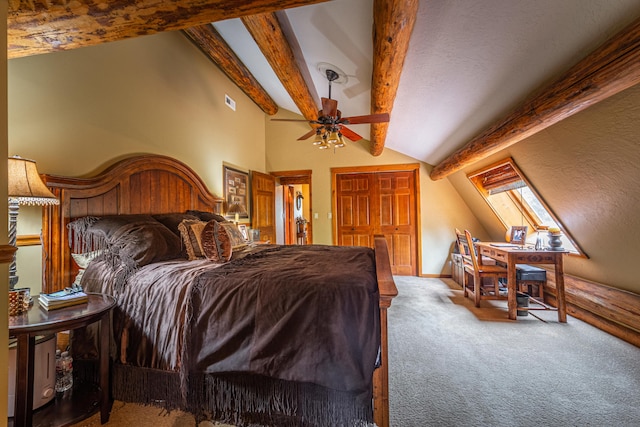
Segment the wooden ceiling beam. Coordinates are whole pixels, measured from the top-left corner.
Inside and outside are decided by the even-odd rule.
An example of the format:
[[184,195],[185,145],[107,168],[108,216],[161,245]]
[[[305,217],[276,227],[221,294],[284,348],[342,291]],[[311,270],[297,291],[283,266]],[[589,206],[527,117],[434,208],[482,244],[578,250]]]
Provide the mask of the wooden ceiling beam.
[[242,17],[241,19],[275,73],[295,103],[306,120],[317,120],[319,107],[306,83],[295,57],[292,49],[285,35],[281,25],[274,13],[263,13]]
[[[373,36],[373,67],[371,93],[371,114],[392,112],[402,70],[418,11],[418,0],[375,0],[373,7],[374,13]],[[383,152],[389,123],[376,123],[371,125],[370,136],[370,151],[372,155],[378,156]]]
[[176,0],[172,1],[152,0],[31,0],[27,1],[15,0],[8,0],[8,20],[7,24],[8,58],[15,58],[76,48],[166,31],[178,30],[222,20],[323,2],[328,0]]
[[505,118],[487,129],[433,168],[430,177],[434,180],[441,179],[514,144],[560,121],[630,87],[640,83],[640,19],[638,19],[571,68],[556,81],[544,89],[533,94]]
[[186,28],[183,33],[208,57],[257,105],[261,108],[264,113],[268,115],[272,115],[276,114],[278,110],[278,106],[233,51],[214,27],[210,24]]

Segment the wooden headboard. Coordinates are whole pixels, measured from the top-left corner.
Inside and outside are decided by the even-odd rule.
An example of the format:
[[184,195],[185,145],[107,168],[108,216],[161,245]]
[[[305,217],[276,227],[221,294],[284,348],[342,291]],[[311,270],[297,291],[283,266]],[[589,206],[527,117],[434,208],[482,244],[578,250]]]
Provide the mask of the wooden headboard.
[[139,155],[119,161],[92,178],[74,178],[51,175],[43,175],[43,181],[60,200],[60,204],[45,208],[43,219],[43,292],[51,292],[69,286],[73,281],[78,269],[72,259],[68,242],[67,225],[72,219],[88,216],[97,216],[115,214],[152,214],[182,212],[190,209],[201,210],[219,213],[222,207],[223,198],[213,195],[195,172],[185,164],[172,158],[158,155]]

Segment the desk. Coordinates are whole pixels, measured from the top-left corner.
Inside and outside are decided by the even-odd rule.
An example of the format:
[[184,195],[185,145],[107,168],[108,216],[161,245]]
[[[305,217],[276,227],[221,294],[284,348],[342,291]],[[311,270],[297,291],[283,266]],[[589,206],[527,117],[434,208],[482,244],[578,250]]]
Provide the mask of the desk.
[[33,305],[25,314],[9,317],[9,336],[17,338],[16,361],[16,376],[14,426],[32,427],[33,417],[32,411],[33,403],[34,363],[36,336],[52,334],[62,331],[78,328],[95,322],[100,321],[100,387],[102,391],[100,404],[101,422],[108,422],[110,408],[109,383],[109,340],[110,330],[109,313],[115,304],[115,300],[112,296],[89,293],[87,303],[72,306],[49,311],[40,306],[36,297]]
[[516,280],[516,264],[554,264],[557,298],[558,321],[563,323],[566,322],[566,307],[564,283],[563,260],[563,255],[568,252],[563,251],[537,250],[519,246],[502,243],[482,242],[475,243],[479,255],[478,260],[482,265],[482,256],[486,256],[507,264],[508,276],[508,311],[509,319],[514,320],[517,318],[517,306],[516,295],[517,291]]

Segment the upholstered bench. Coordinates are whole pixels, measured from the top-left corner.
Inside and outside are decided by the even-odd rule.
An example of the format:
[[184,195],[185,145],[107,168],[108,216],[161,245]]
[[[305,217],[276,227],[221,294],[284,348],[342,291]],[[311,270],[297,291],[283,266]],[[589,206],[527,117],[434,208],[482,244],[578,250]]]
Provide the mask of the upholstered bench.
[[537,298],[544,302],[544,287],[546,283],[546,270],[541,268],[525,264],[516,264],[516,279],[518,292],[525,293],[532,297]]

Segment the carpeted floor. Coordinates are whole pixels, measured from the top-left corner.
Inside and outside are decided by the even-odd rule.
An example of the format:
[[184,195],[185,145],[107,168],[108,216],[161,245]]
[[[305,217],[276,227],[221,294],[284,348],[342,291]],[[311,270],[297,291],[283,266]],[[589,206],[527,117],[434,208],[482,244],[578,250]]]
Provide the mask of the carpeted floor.
[[[475,308],[453,281],[410,277],[395,277],[399,293],[389,310],[390,424],[395,427],[455,426],[544,427],[625,427],[640,426],[640,349],[570,317],[565,325],[558,323],[556,312],[535,311],[537,318],[531,315],[518,317],[517,321],[508,321],[504,302],[482,301],[482,308]],[[178,411],[167,413],[158,408],[115,402],[108,427],[191,427],[196,425],[193,417]],[[98,414],[74,426],[100,426]],[[215,424],[204,422],[199,427],[210,427]]]

